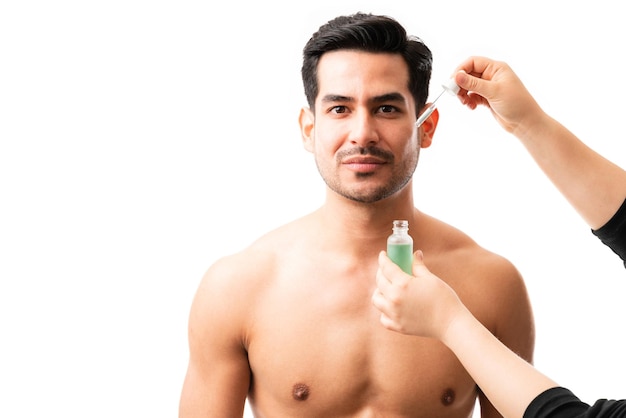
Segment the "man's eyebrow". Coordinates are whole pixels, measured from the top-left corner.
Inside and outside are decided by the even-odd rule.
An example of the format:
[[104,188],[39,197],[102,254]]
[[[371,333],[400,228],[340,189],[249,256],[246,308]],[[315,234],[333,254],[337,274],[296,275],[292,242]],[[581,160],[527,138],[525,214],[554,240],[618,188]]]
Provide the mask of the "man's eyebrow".
[[[397,92],[392,92],[373,97],[370,101],[373,103],[396,102],[405,102],[405,97],[401,94]],[[321,98],[321,102],[353,102],[354,98],[346,96],[335,94],[329,94]]]
[[329,103],[336,102],[353,102],[354,100],[353,98],[345,96],[334,94],[330,94],[323,97],[322,96],[321,102],[325,102]]
[[402,94],[395,92],[391,92],[393,93],[389,93],[374,97],[370,100],[374,103],[395,102],[405,102],[405,98]]

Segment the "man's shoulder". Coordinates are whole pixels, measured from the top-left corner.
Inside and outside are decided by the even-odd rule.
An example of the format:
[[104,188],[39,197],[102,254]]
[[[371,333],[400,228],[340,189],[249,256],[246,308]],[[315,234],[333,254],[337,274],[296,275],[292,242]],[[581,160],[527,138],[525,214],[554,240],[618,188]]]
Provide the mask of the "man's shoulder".
[[236,253],[225,255],[215,261],[208,269],[202,281],[214,286],[238,287],[246,282],[249,283],[257,278],[265,276],[275,261],[276,257],[276,251],[274,247],[270,245],[263,245],[262,241],[256,241],[256,242]]
[[[436,266],[440,266],[452,278],[465,281],[469,279],[478,286],[485,285],[491,281],[496,281],[502,284],[511,281],[511,286],[523,279],[512,261],[503,255],[481,245],[473,238],[458,228],[442,221],[431,217],[429,229],[430,233],[429,244]],[[438,268],[432,266],[434,270],[438,272]],[[429,255],[424,250],[425,258]]]
[[[471,239],[461,238],[454,246],[443,252],[437,260],[437,266],[430,269],[451,285],[474,316],[511,348],[518,352],[526,359],[531,358],[533,326],[532,311],[528,294],[523,276],[511,260],[504,256],[482,246]],[[428,258],[425,253],[425,261],[428,266]]]
[[272,272],[278,267],[283,254],[293,246],[298,232],[298,221],[293,221],[275,228],[261,235],[244,248],[236,252],[222,256],[211,265],[205,274],[204,281],[219,283],[223,282],[225,286],[232,286],[236,287],[246,282],[251,285],[253,281],[264,279],[272,276]]
[[459,256],[473,257],[479,257],[482,262],[506,263],[508,260],[482,246],[470,235],[458,227],[431,216],[426,216],[428,226],[425,230],[429,242],[441,252],[448,253],[455,253]]
[[470,259],[476,262],[484,263],[498,267],[505,268],[514,268],[513,264],[505,257],[480,245],[476,239],[458,227],[445,222],[439,219],[426,215],[428,222],[428,232],[430,235],[429,239],[438,247],[441,252],[445,252]]
[[478,276],[483,283],[496,282],[505,286],[509,285],[516,286],[523,280],[519,271],[513,262],[504,255],[496,252],[497,250],[488,249],[480,245],[473,240],[469,239],[457,247],[450,253],[450,257],[458,260],[459,265],[463,265]]

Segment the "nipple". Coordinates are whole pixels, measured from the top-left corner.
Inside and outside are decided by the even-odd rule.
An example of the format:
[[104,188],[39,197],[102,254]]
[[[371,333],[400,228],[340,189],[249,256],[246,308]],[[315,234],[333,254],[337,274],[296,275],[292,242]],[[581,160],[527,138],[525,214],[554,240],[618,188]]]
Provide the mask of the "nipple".
[[292,395],[295,400],[302,401],[306,400],[308,397],[310,392],[309,388],[306,384],[302,383],[295,383],[292,390]]
[[452,404],[454,402],[455,398],[455,394],[454,390],[450,389],[445,390],[441,398],[441,401],[444,406],[448,406]]

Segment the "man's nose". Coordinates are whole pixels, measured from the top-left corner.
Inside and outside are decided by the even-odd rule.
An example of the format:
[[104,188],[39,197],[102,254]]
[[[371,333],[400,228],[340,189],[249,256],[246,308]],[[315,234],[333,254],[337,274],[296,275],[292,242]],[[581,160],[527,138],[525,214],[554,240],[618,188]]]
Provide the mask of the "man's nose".
[[357,112],[352,119],[350,129],[350,136],[349,138],[351,143],[365,148],[373,145],[379,142],[379,138],[376,123],[374,116],[367,112]]

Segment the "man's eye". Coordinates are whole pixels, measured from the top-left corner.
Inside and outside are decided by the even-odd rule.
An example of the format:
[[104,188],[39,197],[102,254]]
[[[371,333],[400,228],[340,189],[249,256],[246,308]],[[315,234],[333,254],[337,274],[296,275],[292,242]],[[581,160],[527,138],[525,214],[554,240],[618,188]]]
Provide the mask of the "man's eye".
[[346,113],[347,109],[345,106],[333,106],[335,107],[331,108],[331,113],[335,113],[339,114]]
[[379,108],[381,113],[391,113],[396,111],[396,108],[393,106],[388,105],[384,105]]

